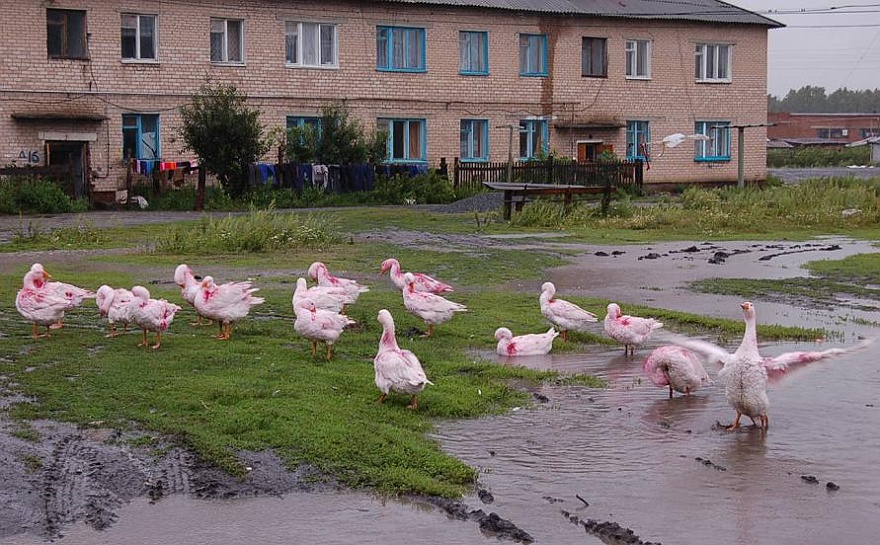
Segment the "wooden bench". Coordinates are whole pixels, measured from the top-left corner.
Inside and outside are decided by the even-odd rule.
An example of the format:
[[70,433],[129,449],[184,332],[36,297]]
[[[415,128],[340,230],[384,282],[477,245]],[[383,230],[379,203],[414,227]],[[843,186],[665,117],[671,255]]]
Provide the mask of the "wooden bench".
[[497,182],[483,182],[483,185],[489,189],[503,191],[503,218],[509,221],[513,206],[517,211],[521,211],[528,197],[535,196],[554,195],[561,196],[565,207],[570,206],[573,195],[594,194],[601,194],[605,191],[605,187],[563,184],[519,183]]

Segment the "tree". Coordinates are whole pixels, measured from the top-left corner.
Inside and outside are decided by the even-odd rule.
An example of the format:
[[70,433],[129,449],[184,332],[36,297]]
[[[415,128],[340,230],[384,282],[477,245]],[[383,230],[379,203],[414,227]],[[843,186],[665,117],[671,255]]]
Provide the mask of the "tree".
[[247,167],[265,154],[269,148],[269,141],[263,137],[263,127],[259,120],[260,111],[247,107],[247,96],[238,92],[233,84],[220,84],[214,87],[206,83],[194,97],[191,103],[180,108],[183,120],[182,135],[187,150],[192,150],[198,157],[200,165],[216,175],[222,186],[231,197],[238,197],[245,193],[247,186]]
[[319,127],[307,125],[290,129],[288,133],[287,157],[298,162],[313,162],[325,164],[343,164],[376,163],[384,160],[387,156],[386,144],[388,136],[382,132],[367,136],[359,122],[351,119],[344,104],[334,103],[323,107]]

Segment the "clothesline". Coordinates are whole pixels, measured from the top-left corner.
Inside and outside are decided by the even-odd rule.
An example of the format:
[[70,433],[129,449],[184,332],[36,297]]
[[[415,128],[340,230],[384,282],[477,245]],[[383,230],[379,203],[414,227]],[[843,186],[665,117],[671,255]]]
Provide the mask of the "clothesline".
[[131,159],[131,164],[132,172],[145,175],[151,175],[153,171],[168,171],[180,169],[192,169],[198,167],[197,161],[171,161],[136,159]]

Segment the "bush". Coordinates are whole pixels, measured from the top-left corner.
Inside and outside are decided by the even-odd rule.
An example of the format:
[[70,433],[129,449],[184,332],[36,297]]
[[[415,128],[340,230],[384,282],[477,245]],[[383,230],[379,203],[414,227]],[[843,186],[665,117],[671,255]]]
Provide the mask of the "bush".
[[[133,196],[141,196],[148,201],[148,211],[162,210],[167,211],[194,211],[197,197],[197,188],[193,186],[188,186],[178,189],[169,190],[161,193],[154,193],[151,184],[143,183],[133,186],[132,191]],[[238,206],[221,187],[212,186],[206,188],[204,211],[219,211],[246,208],[246,206]]]
[[403,175],[396,175],[389,178],[381,176],[377,181],[375,190],[369,195],[373,204],[446,204],[456,200],[456,195],[451,182],[446,178],[434,172],[411,177]]
[[791,167],[796,168],[845,166],[852,165],[865,165],[870,164],[870,151],[869,146],[835,149],[805,146],[796,148],[780,150],[778,149],[768,150],[767,161],[767,166],[773,168]]
[[72,200],[57,183],[45,178],[29,177],[10,177],[0,182],[0,213],[7,214],[50,214],[80,212],[88,210],[87,202],[79,200]]

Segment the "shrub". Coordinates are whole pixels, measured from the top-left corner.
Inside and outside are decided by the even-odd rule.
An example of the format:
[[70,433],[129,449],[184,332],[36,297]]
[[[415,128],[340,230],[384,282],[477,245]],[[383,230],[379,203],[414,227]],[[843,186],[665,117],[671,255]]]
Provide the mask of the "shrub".
[[0,182],[0,213],[7,214],[50,214],[80,212],[88,210],[88,204],[84,201],[71,199],[58,184],[49,179],[34,177],[10,177]]
[[375,190],[369,195],[374,204],[443,204],[452,202],[457,198],[451,182],[446,178],[434,172],[411,177],[403,175],[397,175],[390,177],[378,177]]
[[864,146],[848,148],[832,149],[804,146],[798,148],[779,150],[768,150],[767,159],[767,166],[772,168],[789,167],[801,168],[812,167],[826,167],[870,164],[870,151],[869,146]]

